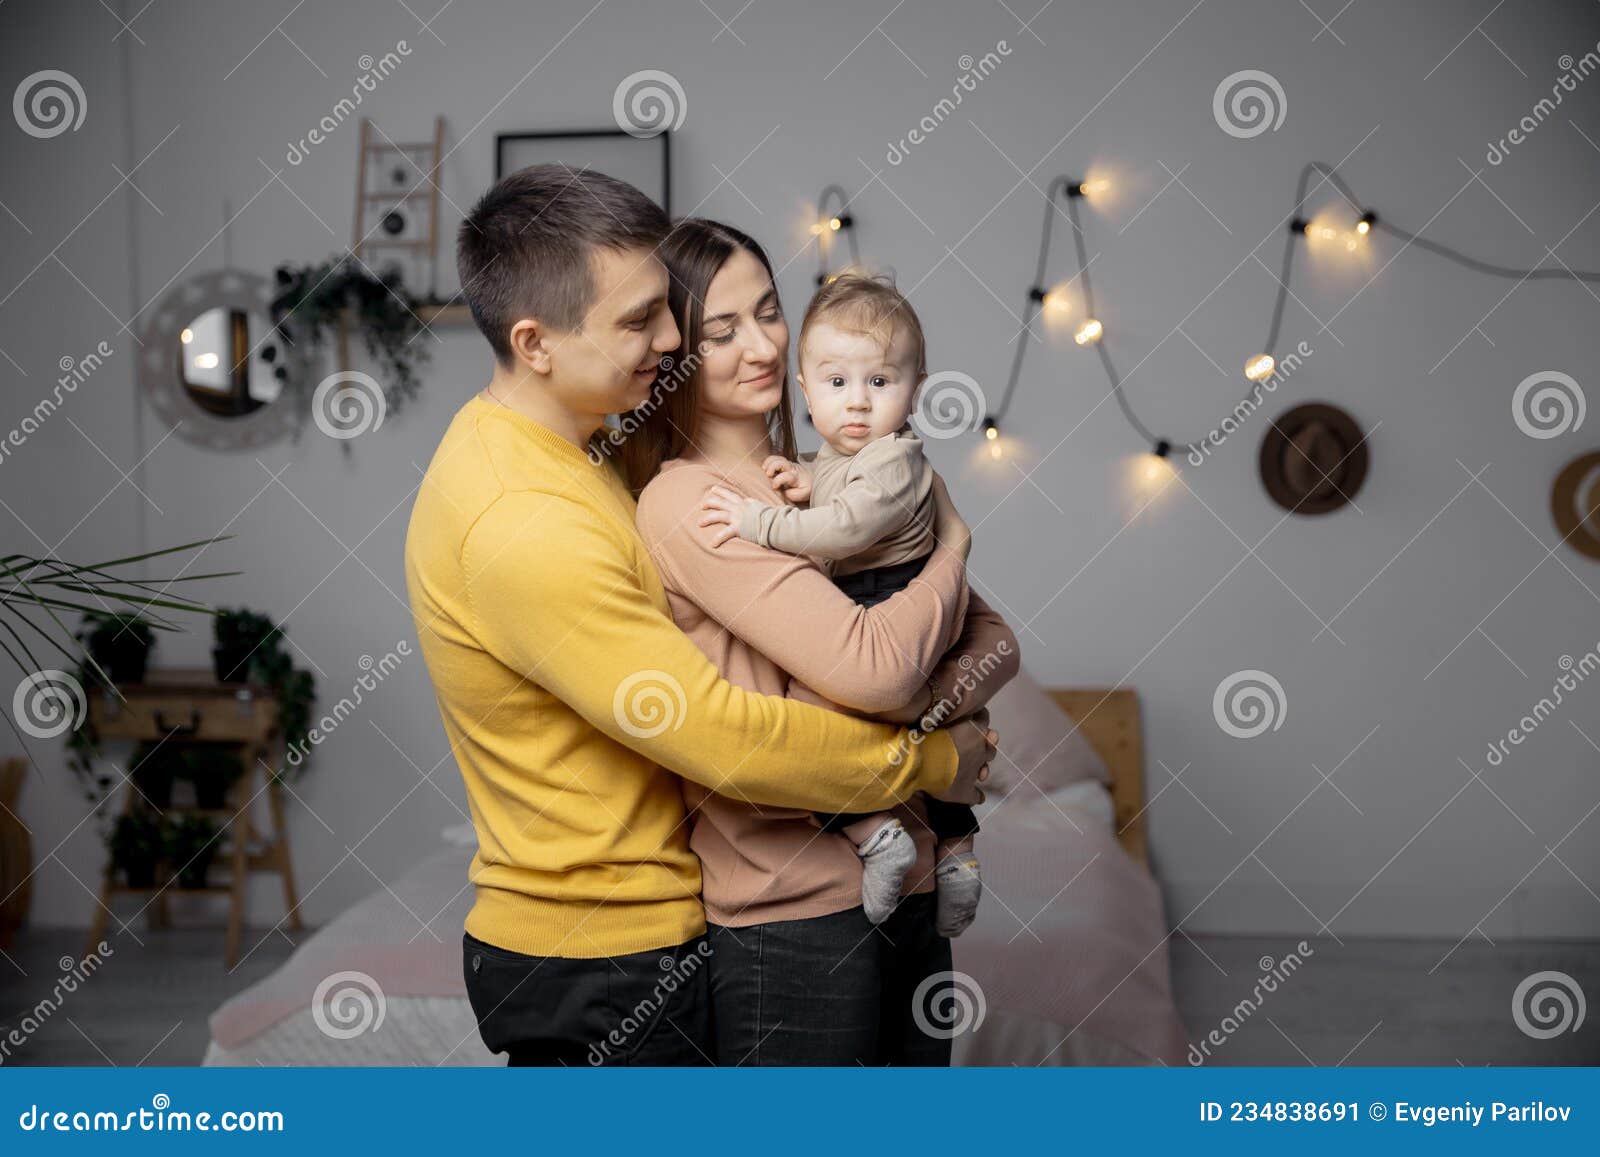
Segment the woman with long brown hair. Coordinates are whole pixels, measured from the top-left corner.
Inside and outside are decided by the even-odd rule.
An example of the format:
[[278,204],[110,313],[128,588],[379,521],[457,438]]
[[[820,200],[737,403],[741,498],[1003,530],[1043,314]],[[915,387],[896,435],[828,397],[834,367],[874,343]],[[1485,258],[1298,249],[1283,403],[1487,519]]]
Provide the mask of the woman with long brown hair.
[[[770,262],[755,239],[721,222],[690,218],[677,222],[660,252],[670,274],[670,304],[684,339],[645,406],[623,417],[611,440],[638,501],[638,526],[664,584],[673,617],[732,683],[761,693],[787,694],[898,722],[918,721],[940,694],[955,705],[954,718],[987,727],[981,704],[1014,670],[962,693],[959,662],[1004,652],[1015,665],[1016,640],[1000,618],[966,589],[964,563],[971,536],[940,486],[937,548],[911,587],[875,607],[862,607],[836,588],[815,562],[720,536],[700,523],[700,498],[713,483],[767,502],[782,503],[762,469],[768,457],[796,455],[793,410],[787,387],[788,335]],[[861,907],[861,864],[846,836],[821,830],[811,811],[762,807],[685,783],[693,849],[701,859],[718,1064],[948,1064],[949,1042],[919,1030],[913,997],[936,1002],[952,955],[934,927],[932,838],[915,797],[895,811],[917,844],[918,859],[907,879],[905,897],[876,936]]]

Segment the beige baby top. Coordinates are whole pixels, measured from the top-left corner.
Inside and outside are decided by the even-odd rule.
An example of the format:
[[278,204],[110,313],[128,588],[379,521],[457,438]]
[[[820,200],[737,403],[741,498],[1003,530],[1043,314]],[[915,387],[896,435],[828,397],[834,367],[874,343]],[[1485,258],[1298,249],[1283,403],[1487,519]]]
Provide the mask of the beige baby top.
[[927,554],[934,546],[935,505],[932,493],[934,470],[924,457],[922,441],[908,423],[896,432],[873,441],[851,456],[825,443],[809,463],[813,476],[813,491],[808,508],[747,501],[737,530],[743,539],[787,553],[832,561],[831,574],[838,576],[909,561]]

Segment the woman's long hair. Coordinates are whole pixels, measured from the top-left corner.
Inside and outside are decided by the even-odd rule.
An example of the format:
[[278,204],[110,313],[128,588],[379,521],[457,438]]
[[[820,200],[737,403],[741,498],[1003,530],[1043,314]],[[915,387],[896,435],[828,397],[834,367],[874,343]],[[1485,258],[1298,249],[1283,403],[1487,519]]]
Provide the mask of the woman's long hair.
[[[618,431],[621,435],[620,459],[625,482],[636,497],[667,460],[682,456],[697,438],[700,406],[700,358],[704,334],[704,299],[715,275],[738,248],[753,254],[772,278],[772,266],[760,243],[732,226],[704,218],[685,218],[675,221],[659,252],[669,274],[669,306],[680,329],[681,345],[672,355],[671,367],[658,375],[650,399],[637,409],[619,417]],[[796,457],[793,409],[785,365],[779,369],[786,380],[781,402],[766,418],[774,452],[791,459]]]

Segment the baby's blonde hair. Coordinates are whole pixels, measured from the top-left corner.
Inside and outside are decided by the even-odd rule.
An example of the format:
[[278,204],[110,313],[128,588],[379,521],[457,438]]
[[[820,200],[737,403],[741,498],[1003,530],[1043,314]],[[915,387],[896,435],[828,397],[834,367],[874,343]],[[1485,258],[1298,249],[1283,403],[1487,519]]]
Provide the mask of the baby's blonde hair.
[[807,308],[800,331],[799,348],[803,356],[808,335],[816,324],[827,323],[847,331],[879,338],[887,351],[898,327],[904,327],[912,342],[916,379],[920,381],[926,374],[926,357],[924,333],[916,312],[887,275],[875,275],[847,272],[836,275],[819,287]]

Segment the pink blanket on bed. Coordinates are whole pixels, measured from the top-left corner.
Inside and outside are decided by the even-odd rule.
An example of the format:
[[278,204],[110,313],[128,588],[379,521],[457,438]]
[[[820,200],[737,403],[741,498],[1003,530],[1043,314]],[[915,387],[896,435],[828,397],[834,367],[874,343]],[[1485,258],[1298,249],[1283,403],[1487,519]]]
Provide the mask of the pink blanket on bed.
[[954,967],[976,979],[988,1008],[1038,1016],[1063,1026],[1062,1046],[1079,1031],[1121,1044],[1156,1062],[1183,1064],[1188,1042],[1171,993],[1166,926],[1158,884],[1122,848],[1102,816],[1063,793],[1043,794],[1024,782],[983,820],[978,845],[986,889],[977,920],[953,945]]
[[[1157,883],[1124,853],[1099,815],[1059,794],[1045,796],[1025,783],[984,818],[979,845],[987,891],[976,923],[954,943],[954,967],[976,979],[987,1007],[1040,1017],[1063,1026],[1067,1036],[1080,1031],[1124,1045],[1156,1062],[1181,1063],[1188,1045],[1170,993],[1166,930]],[[469,850],[449,847],[424,861],[398,881],[347,911],[307,940],[278,971],[229,1001],[210,1018],[215,1042],[232,1051],[289,1015],[309,1009],[318,985],[338,972],[363,973],[388,998],[411,996],[465,996],[460,936],[473,893],[466,885]]]

